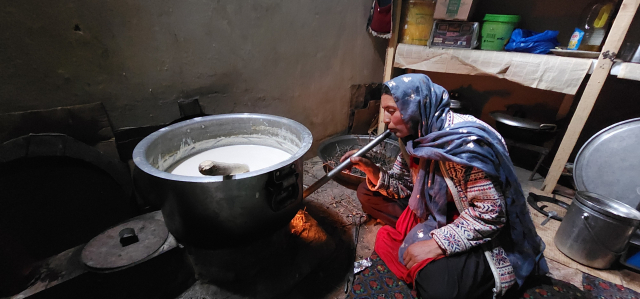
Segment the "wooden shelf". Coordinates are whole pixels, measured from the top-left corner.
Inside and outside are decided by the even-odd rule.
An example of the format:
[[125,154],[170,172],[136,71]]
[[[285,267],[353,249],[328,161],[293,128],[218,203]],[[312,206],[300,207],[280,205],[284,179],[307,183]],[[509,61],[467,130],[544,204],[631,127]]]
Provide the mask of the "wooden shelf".
[[396,53],[394,67],[425,71],[472,75],[481,75],[492,76],[509,80],[534,88],[559,92],[572,95],[576,93],[582,81],[594,64],[596,60],[581,58],[563,57],[559,56],[512,52],[460,49],[446,49],[404,44],[399,44]]
[[[502,78],[535,88],[560,92],[574,95],[586,74],[592,74],[597,63],[597,59],[566,57],[560,56],[510,52],[460,49],[429,48],[425,46],[399,44],[395,56],[394,67],[424,71],[474,75],[484,75]],[[617,61],[611,66],[610,75],[623,79],[640,81],[640,64]]]
[[[620,63],[619,69],[616,75],[621,79],[640,81],[640,64],[636,63]],[[613,73],[613,68],[612,70],[612,75]]]

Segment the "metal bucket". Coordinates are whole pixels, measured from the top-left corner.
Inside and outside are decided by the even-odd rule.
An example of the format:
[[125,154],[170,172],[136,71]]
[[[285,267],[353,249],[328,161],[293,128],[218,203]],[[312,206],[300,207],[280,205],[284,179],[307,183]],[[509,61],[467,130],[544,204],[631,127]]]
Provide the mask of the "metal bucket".
[[584,191],[578,191],[563,220],[554,238],[555,245],[559,250],[572,259],[587,266],[599,269],[609,268],[616,259],[626,250],[630,237],[640,224],[640,212],[621,202],[598,194]]

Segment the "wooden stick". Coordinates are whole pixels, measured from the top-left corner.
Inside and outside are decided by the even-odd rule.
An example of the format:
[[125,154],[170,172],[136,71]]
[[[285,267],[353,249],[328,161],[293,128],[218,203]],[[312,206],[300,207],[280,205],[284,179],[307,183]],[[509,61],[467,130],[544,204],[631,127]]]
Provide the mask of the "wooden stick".
[[552,193],[574,147],[606,79],[609,74],[615,56],[618,51],[627,32],[630,24],[639,6],[640,0],[624,0],[613,24],[610,33],[606,40],[592,75],[588,82],[586,87],[559,148],[554,158],[553,162],[542,186],[542,192],[547,195]]
[[[383,82],[390,81],[393,71],[393,66],[394,62],[395,52],[397,45],[399,33],[399,27],[401,15],[402,0],[395,0],[394,6],[393,25],[392,32],[386,52],[385,63],[385,67],[384,71]],[[378,123],[378,134],[382,134],[386,130],[386,126],[384,123],[384,111],[382,104],[379,112]]]

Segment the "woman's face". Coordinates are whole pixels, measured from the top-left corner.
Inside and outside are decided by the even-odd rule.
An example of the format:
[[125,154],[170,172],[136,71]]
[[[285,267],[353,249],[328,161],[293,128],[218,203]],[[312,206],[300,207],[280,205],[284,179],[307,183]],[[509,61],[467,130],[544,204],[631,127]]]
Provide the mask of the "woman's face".
[[388,125],[388,129],[394,133],[398,138],[402,138],[407,136],[411,134],[409,129],[402,119],[402,116],[392,96],[387,94],[383,94],[381,98],[381,103],[382,107],[385,111],[383,119],[384,123]]

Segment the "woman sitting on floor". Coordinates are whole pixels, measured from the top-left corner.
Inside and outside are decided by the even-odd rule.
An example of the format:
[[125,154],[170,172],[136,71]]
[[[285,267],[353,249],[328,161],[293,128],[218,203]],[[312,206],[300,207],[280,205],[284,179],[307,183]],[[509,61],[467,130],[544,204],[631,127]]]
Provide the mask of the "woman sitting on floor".
[[[384,121],[392,132],[406,144],[407,160],[400,153],[392,171],[386,172],[365,158],[351,158],[355,166],[367,173],[367,181],[358,189],[358,197],[365,212],[388,224],[379,230],[374,250],[397,277],[414,286],[421,298],[484,298],[499,297],[516,284],[521,286],[531,273],[546,273],[548,269],[543,255],[544,244],[536,232],[527,209],[526,202],[502,137],[488,125],[472,116],[454,113],[449,110],[450,103],[447,91],[422,74],[407,74],[384,83],[381,105],[385,111]],[[351,152],[344,155],[343,160],[351,156]]]

